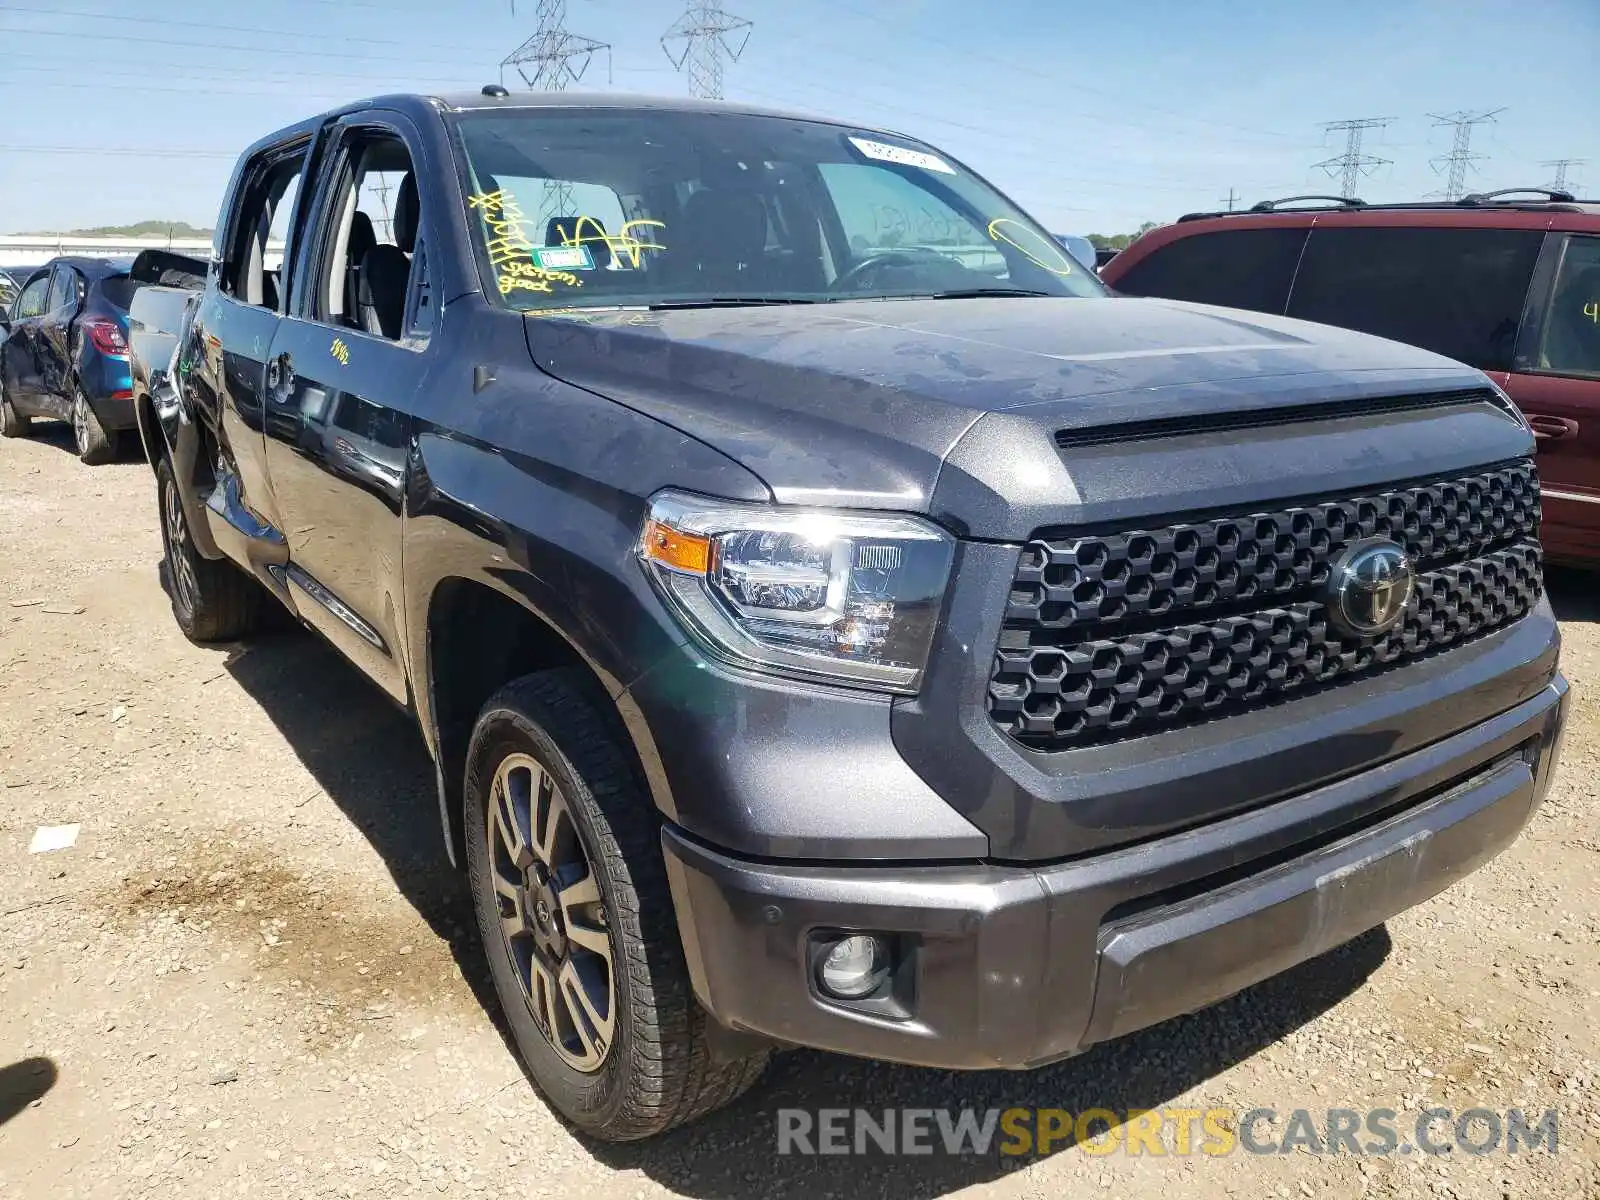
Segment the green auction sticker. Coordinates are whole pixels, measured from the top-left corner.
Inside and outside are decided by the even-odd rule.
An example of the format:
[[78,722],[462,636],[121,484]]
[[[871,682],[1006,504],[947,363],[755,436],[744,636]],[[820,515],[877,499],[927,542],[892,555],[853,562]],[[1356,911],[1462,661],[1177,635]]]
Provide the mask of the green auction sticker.
[[580,245],[536,248],[532,252],[535,263],[542,269],[568,271],[594,269],[593,257],[588,247]]

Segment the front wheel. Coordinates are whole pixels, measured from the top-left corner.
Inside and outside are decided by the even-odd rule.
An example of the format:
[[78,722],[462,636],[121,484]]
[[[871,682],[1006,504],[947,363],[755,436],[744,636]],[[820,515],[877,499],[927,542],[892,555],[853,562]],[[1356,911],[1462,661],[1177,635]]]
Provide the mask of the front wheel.
[[668,891],[656,813],[605,723],[572,674],[549,671],[515,681],[491,699],[478,718],[468,752],[465,793],[469,875],[481,934],[500,1001],[522,1057],[542,1092],[565,1117],[587,1134],[609,1141],[639,1140],[689,1122],[731,1101],[753,1084],[765,1066],[765,1053],[730,1063],[713,1062],[706,1037],[706,1016],[693,997]]
[[253,632],[261,622],[263,588],[229,561],[206,559],[196,550],[170,462],[164,455],[158,464],[156,474],[164,552],[163,571],[174,617],[188,639],[200,643],[234,640]]
[[89,465],[100,465],[114,460],[117,454],[120,437],[119,431],[105,429],[84,395],[80,387],[74,387],[71,415],[75,446],[80,460]]

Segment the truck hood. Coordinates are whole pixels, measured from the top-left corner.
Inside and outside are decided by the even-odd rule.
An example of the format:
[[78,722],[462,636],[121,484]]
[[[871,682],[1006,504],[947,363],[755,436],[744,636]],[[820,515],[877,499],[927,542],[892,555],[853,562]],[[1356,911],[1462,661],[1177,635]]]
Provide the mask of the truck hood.
[[994,461],[961,466],[982,491],[1007,490],[1006,472],[1052,473],[1052,493],[1066,505],[1083,499],[1054,437],[1147,420],[1269,410],[1281,406],[1488,386],[1480,373],[1424,351],[1349,331],[1232,310],[1153,299],[997,298],[993,299],[868,301],[810,305],[529,315],[526,325],[532,358],[547,373],[638,409],[717,448],[760,476],[778,501],[932,512],[970,536],[1016,536],[974,513],[940,512],[936,497],[942,467],[966,438]]

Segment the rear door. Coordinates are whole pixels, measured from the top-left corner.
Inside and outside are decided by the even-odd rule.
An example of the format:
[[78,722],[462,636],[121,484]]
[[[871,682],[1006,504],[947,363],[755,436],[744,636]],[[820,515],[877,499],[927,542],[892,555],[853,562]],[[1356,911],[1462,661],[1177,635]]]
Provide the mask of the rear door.
[[51,272],[45,272],[35,277],[24,286],[11,310],[11,330],[4,347],[3,366],[6,393],[22,412],[37,413],[38,396],[41,386],[37,358],[37,342],[39,325],[48,306]]
[[220,241],[221,259],[196,316],[193,334],[199,349],[195,371],[189,376],[189,394],[217,435],[213,508],[247,540],[240,552],[260,566],[282,557],[280,529],[266,477],[265,440],[267,365],[283,304],[284,263],[293,261],[293,233],[297,225],[301,182],[313,142],[313,131],[303,127],[258,150],[241,168]]
[[1600,235],[1551,234],[1517,351],[1508,389],[1533,426],[1538,440],[1544,514],[1543,540],[1551,557],[1590,562],[1600,559]]
[[267,398],[267,467],[290,553],[285,579],[299,612],[397,700],[408,699],[403,657],[401,545],[404,477],[418,395],[440,362],[427,278],[427,205],[418,203],[418,179],[429,176],[416,131],[401,116],[368,110],[337,123],[321,161],[313,219],[307,224],[306,253],[297,267],[294,301],[273,342]]
[[65,419],[70,413],[70,398],[73,388],[71,347],[72,327],[81,309],[86,290],[84,279],[77,269],[58,263],[52,274],[46,312],[40,320],[35,342],[35,358],[39,374],[39,391],[44,407],[54,415]]

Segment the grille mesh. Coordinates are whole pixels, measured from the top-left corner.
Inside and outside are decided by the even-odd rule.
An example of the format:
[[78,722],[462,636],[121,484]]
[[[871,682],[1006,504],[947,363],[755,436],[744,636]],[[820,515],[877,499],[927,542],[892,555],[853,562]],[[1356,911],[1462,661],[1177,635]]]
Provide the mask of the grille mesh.
[[[1050,750],[1132,735],[1269,702],[1285,695],[1344,680],[1453,645],[1526,615],[1542,595],[1538,482],[1531,463],[1376,494],[1241,516],[1095,537],[1054,536],[1045,530],[1022,550],[989,686],[989,713],[1006,732],[1023,743]],[[1351,639],[1330,626],[1318,593],[1339,553],[1358,539],[1388,536],[1406,548],[1420,572],[1402,624],[1376,639]]]

